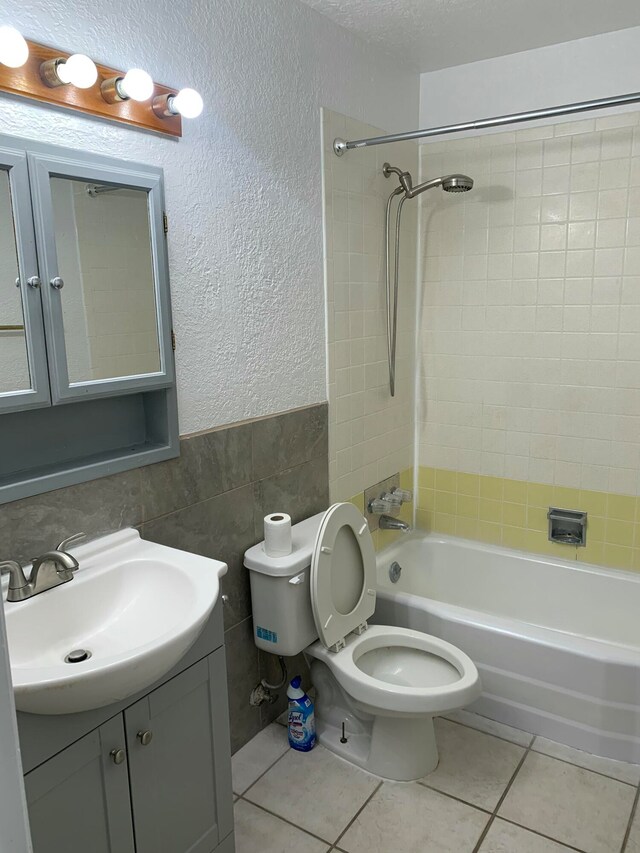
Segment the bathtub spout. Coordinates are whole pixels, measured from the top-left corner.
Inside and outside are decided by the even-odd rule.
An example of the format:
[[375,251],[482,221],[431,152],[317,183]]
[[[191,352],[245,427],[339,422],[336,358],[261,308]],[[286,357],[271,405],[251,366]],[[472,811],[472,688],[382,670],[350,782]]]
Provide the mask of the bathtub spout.
[[407,534],[411,529],[408,524],[400,519],[387,515],[381,515],[379,521],[379,529],[400,531]]

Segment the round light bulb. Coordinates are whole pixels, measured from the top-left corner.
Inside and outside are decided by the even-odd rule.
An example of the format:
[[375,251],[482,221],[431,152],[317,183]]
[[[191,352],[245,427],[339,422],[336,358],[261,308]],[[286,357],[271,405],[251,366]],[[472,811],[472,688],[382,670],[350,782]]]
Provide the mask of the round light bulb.
[[171,108],[176,111],[185,118],[196,118],[202,113],[204,104],[202,98],[198,92],[190,88],[184,88],[178,92],[178,94],[171,99]]
[[0,26],[0,63],[11,68],[18,68],[25,64],[29,55],[29,49],[27,43],[24,38],[14,27],[6,26]]
[[69,83],[79,88],[86,89],[91,87],[96,83],[98,76],[98,72],[95,64],[88,56],[81,54],[74,54],[65,61],[58,64],[56,72],[60,80],[65,84]]
[[153,80],[149,74],[143,70],[138,68],[134,68],[129,70],[119,84],[123,94],[127,97],[135,101],[142,102],[147,100],[152,96],[154,89],[154,84]]

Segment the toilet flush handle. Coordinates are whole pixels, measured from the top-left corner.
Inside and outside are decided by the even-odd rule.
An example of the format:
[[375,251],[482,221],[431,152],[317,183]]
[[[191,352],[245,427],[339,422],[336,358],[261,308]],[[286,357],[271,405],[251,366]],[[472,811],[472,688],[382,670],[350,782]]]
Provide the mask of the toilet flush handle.
[[293,577],[289,580],[289,583],[293,585],[298,585],[304,582],[305,577],[305,573],[303,572]]

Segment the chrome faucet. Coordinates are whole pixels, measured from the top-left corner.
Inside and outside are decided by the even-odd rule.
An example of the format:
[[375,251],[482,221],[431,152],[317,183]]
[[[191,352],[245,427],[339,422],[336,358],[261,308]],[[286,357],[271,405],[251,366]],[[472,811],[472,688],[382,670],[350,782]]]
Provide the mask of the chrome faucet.
[[7,598],[7,602],[19,602],[74,579],[73,574],[79,567],[76,558],[66,551],[70,546],[78,543],[86,538],[84,533],[79,533],[64,540],[53,550],[49,551],[38,557],[33,559],[31,571],[27,579],[23,568],[18,562],[11,560],[0,563],[0,574],[9,574],[9,584]]
[[379,529],[400,531],[406,533],[410,532],[411,528],[407,523],[400,519],[385,514],[380,516],[379,521]]

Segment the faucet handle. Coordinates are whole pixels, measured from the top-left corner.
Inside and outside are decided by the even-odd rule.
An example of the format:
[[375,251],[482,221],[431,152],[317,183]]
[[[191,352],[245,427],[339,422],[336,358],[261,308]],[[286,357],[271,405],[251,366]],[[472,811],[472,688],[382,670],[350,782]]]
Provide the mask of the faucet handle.
[[413,492],[410,490],[395,488],[392,492],[393,495],[400,499],[401,503],[407,502],[411,502],[413,499]]
[[66,552],[71,545],[78,544],[86,540],[86,534],[82,532],[66,538],[61,542],[59,544],[56,549],[57,551]]
[[12,560],[0,561],[0,576],[6,573],[9,574],[9,591],[22,589],[27,586],[27,581],[22,566],[19,562]]

